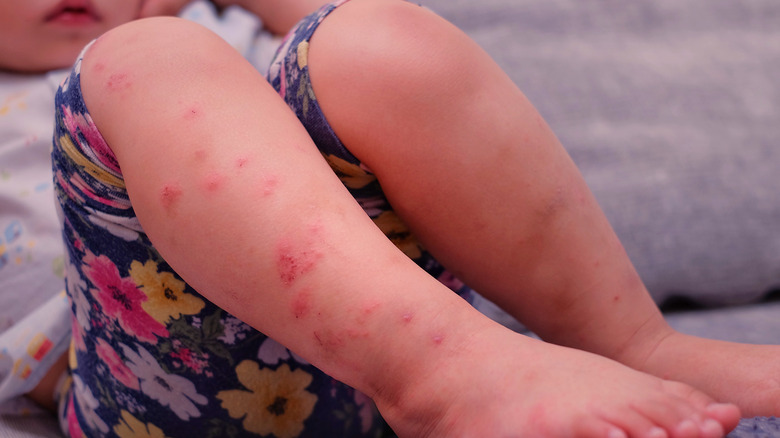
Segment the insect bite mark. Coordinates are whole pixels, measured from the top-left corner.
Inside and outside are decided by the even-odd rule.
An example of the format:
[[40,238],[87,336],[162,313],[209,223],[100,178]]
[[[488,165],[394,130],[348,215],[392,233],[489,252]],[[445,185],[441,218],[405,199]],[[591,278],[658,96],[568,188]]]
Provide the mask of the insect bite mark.
[[112,73],[109,77],[106,83],[107,90],[114,92],[124,91],[130,88],[132,84],[128,77],[127,73]]
[[235,166],[238,170],[245,168],[249,161],[249,157],[241,156],[236,159]]
[[199,118],[203,115],[203,110],[199,104],[193,104],[185,109],[183,113],[183,118],[186,120],[191,121],[195,120]]
[[160,191],[160,201],[164,209],[170,214],[174,213],[173,209],[180,199],[183,193],[181,188],[178,183],[171,183],[164,185]]
[[224,176],[217,172],[211,172],[207,174],[203,181],[202,188],[207,192],[212,193],[218,191],[222,186],[224,182]]

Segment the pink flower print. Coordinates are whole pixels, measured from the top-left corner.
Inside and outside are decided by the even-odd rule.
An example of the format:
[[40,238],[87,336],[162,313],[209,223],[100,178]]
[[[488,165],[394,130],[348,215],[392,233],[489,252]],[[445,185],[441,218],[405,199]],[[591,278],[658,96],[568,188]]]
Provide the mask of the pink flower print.
[[121,173],[117,160],[113,152],[105,141],[89,114],[75,114],[66,105],[62,106],[64,116],[63,118],[65,126],[74,139],[80,139],[79,133],[83,136],[89,146],[94,153],[95,158],[108,170],[113,171],[116,175]]
[[75,317],[72,320],[72,345],[76,350],[81,351],[86,351],[87,349],[84,339],[84,329],[80,326]]
[[139,383],[138,379],[124,362],[115,350],[104,340],[100,338],[97,338],[96,352],[98,356],[108,367],[113,377],[115,378],[126,387],[137,390],[139,389]]
[[456,292],[460,291],[465,285],[465,284],[451,273],[447,271],[445,271],[438,277],[438,281],[450,289]]
[[154,344],[158,343],[156,336],[168,337],[167,329],[142,309],[141,304],[148,298],[130,278],[122,278],[116,266],[105,256],[96,256],[89,252],[84,259],[84,273],[95,287],[89,291],[100,304],[105,315],[116,320],[124,331],[140,340]]
[[58,185],[68,198],[77,202],[78,203],[84,203],[84,198],[74,190],[69,181],[63,174],[59,169],[56,173],[56,177]]
[[66,418],[68,431],[69,436],[78,438],[86,436],[80,426],[79,421],[75,413],[76,408],[74,404],[74,398],[72,393],[68,402],[68,410]]

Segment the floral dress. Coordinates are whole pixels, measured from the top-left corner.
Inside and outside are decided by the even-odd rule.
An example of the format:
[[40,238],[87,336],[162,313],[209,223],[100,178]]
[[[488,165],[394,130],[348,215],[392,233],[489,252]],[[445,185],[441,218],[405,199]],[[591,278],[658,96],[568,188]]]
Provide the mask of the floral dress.
[[[368,397],[323,373],[292,352],[208,301],[179,277],[154,248],[135,216],[117,161],[89,115],[80,90],[80,59],[57,93],[53,162],[54,178],[67,253],[67,292],[71,302],[73,339],[70,351],[70,376],[61,396],[60,415],[63,428],[70,436],[217,437],[250,436],[277,437],[379,437],[390,433]],[[374,175],[346,150],[325,121],[308,80],[306,57],[309,39],[319,23],[341,2],[327,6],[300,23],[284,42],[269,71],[269,79],[301,119],[333,169],[366,212],[393,242],[427,271],[468,299],[471,291],[450,275],[421,247],[390,208]]]

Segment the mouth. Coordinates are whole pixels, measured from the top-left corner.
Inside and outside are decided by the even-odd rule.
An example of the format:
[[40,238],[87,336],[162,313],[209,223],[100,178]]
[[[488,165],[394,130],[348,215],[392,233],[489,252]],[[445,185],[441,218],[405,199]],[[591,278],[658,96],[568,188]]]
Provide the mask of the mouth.
[[46,15],[45,22],[54,23],[65,25],[81,25],[90,24],[98,22],[101,18],[89,0],[64,0],[59,3],[50,13]]

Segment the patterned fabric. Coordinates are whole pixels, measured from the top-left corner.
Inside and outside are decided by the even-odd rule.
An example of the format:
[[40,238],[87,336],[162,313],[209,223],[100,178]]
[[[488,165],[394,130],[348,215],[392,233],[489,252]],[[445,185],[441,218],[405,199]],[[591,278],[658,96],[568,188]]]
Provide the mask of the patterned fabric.
[[[71,302],[73,339],[70,352],[71,375],[61,398],[61,424],[69,436],[175,436],[372,437],[388,433],[372,402],[366,396],[320,372],[297,355],[209,302],[181,279],[153,247],[134,214],[117,161],[87,111],[80,88],[80,59],[57,93],[55,139],[52,153],[55,189],[60,204],[66,250],[67,292]],[[419,245],[389,207],[374,176],[342,146],[322,116],[308,81],[306,42],[324,17],[339,5],[334,3],[303,21],[285,41],[268,75],[299,116],[340,178],[381,229],[411,258],[466,297],[470,291],[450,275]]]
[[64,263],[62,239],[54,205],[50,157],[54,94],[66,71],[29,76],[0,71],[0,414],[22,414],[37,411],[37,406],[21,395],[33,389],[52,364],[65,350],[69,342],[69,307],[64,294]]

